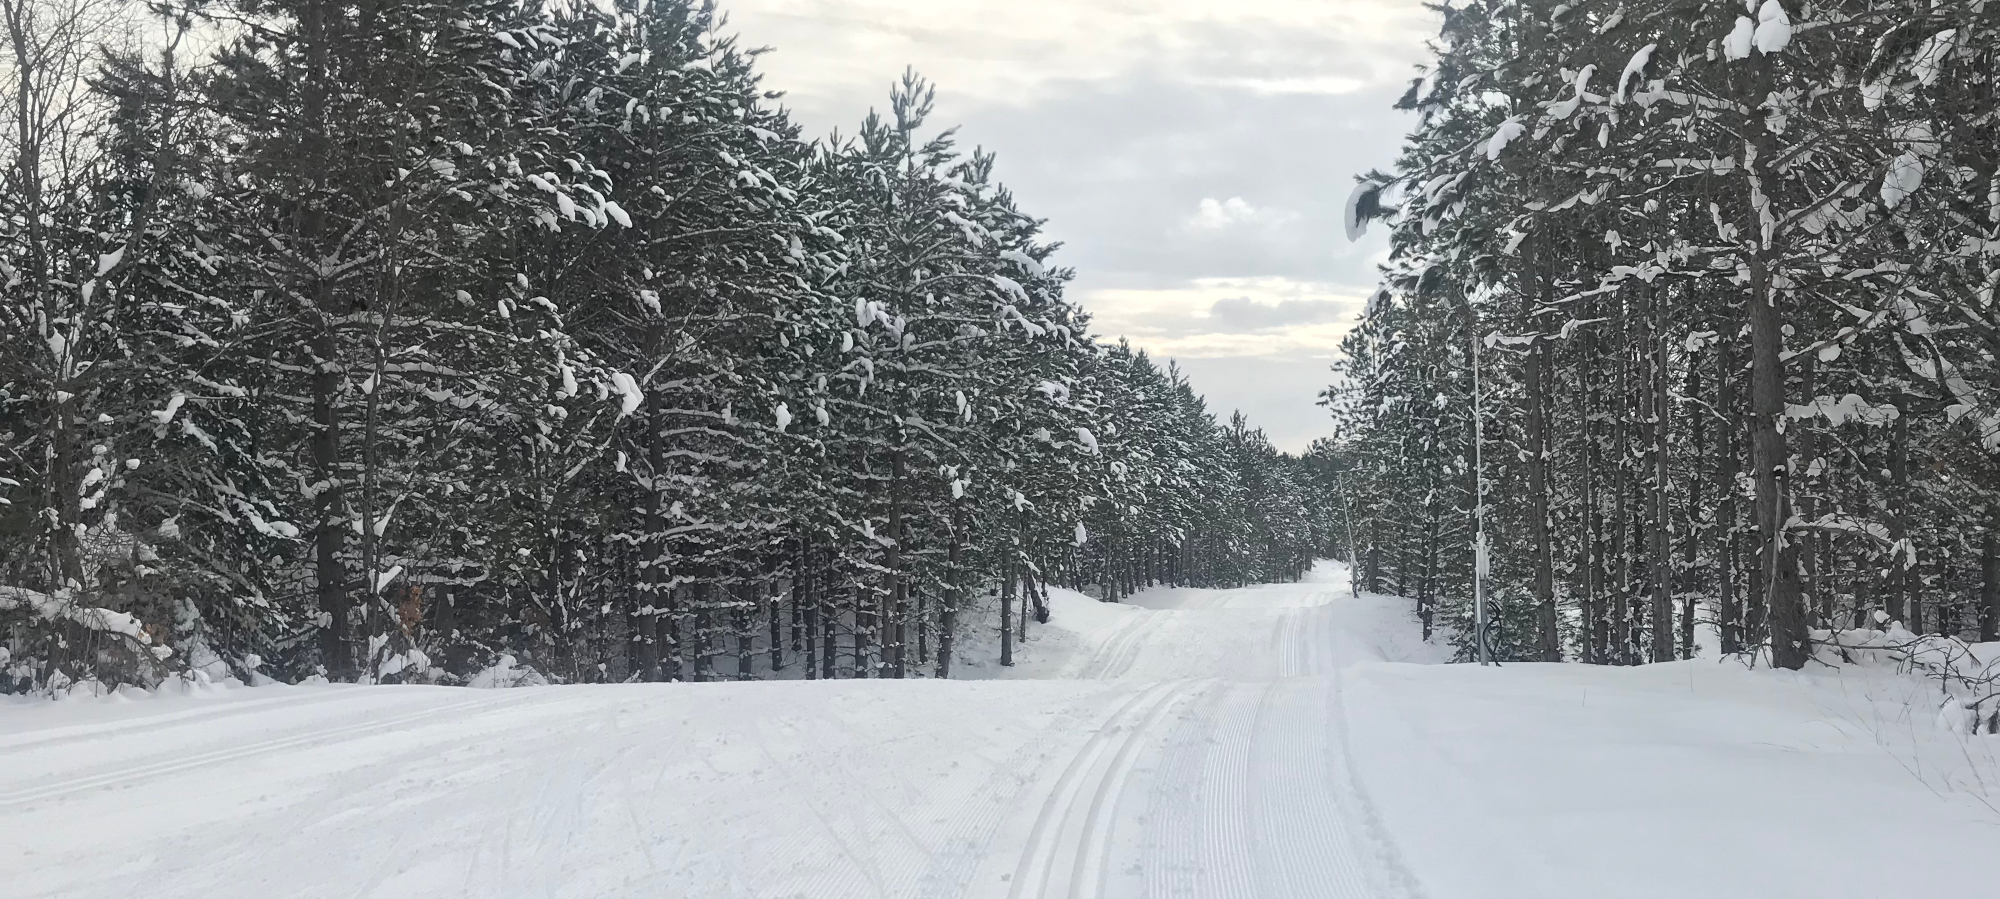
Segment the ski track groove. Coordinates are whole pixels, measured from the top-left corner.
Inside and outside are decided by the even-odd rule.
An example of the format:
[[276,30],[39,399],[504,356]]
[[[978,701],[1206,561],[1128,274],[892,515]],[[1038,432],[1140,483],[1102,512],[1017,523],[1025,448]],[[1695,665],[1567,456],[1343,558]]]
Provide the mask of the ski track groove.
[[1078,675],[1084,679],[1107,679],[1107,674],[1117,662],[1127,645],[1138,633],[1147,627],[1147,613],[1137,611],[1119,624],[1110,638],[1100,645]]
[[211,706],[160,712],[117,721],[31,730],[20,735],[0,736],[0,751],[17,751],[58,744],[120,737],[169,727],[207,723],[276,706],[294,708],[331,702],[376,699],[357,687],[308,692],[303,696],[286,696],[236,701],[216,701]]
[[[1223,745],[1226,751],[1218,756],[1220,792],[1225,801],[1219,804],[1235,812],[1224,816],[1219,839],[1211,844],[1216,871],[1222,872],[1220,897],[1255,897],[1257,866],[1255,846],[1248,831],[1254,820],[1249,813],[1249,794],[1251,785],[1248,777],[1250,745],[1254,728],[1239,725],[1228,728]],[[1233,722],[1244,715],[1240,695],[1249,686],[1239,686],[1236,691],[1239,700],[1228,719]]]
[[1087,666],[1085,677],[1089,679],[1106,680],[1118,678],[1132,669],[1144,647],[1143,637],[1158,628],[1163,616],[1157,611],[1144,610],[1129,616],[1132,620],[1123,626],[1093,655],[1092,664]]
[[[1187,703],[1188,712],[1166,736],[1143,822],[1146,833],[1139,843],[1140,890],[1147,897],[1201,896],[1205,899],[1422,899],[1403,885],[1413,882],[1402,870],[1365,801],[1351,789],[1357,782],[1333,723],[1341,713],[1331,590],[1303,596],[1301,604],[1271,610],[1268,677],[1222,682],[1201,701]],[[1097,854],[1079,862],[1070,890],[1031,892],[1039,884],[1018,882],[1014,896],[1071,897],[1105,895],[1114,860]],[[1254,608],[1242,591],[1218,591],[1204,606],[1217,609]],[[1101,838],[1085,844],[1096,848],[1110,844]]]
[[[1245,801],[1254,861],[1246,866],[1260,883],[1260,887],[1244,896],[1302,896],[1293,886],[1293,863],[1309,856],[1299,847],[1304,835],[1300,827],[1270,827],[1264,823],[1274,817],[1265,813],[1276,799],[1265,789],[1269,764],[1269,734],[1266,729],[1270,708],[1282,682],[1275,681],[1261,685],[1246,735],[1245,766]],[[1264,851],[1276,849],[1274,865],[1263,855]],[[1274,893],[1262,885],[1274,882],[1281,890]]]
[[[1100,782],[1083,823],[1085,837],[1069,881],[1069,895],[1103,896],[1109,870],[1109,853],[1117,818],[1108,814],[1125,792],[1136,763],[1136,751],[1145,737],[1153,733],[1163,718],[1192,693],[1194,688],[1185,682],[1178,682],[1171,693],[1146,715],[1145,721],[1133,729],[1132,737],[1121,744],[1108,772]],[[1087,891],[1079,894],[1080,887]]]
[[530,703],[534,697],[500,696],[459,701],[440,708],[428,708],[405,714],[185,755],[145,765],[66,778],[57,782],[0,793],[0,809],[104,789],[133,785],[155,778],[221,763],[247,760],[283,750],[312,747],[394,731],[405,725],[434,719],[451,712],[476,712],[504,706]]
[[[1163,683],[1153,685],[1135,694],[1109,716],[1075,752],[1039,810],[1026,840],[1023,855],[1010,879],[1008,895],[1012,899],[1019,899],[1030,872],[1046,867],[1051,863],[1043,856],[1056,851],[1061,828],[1062,817],[1081,789],[1089,769],[1106,748],[1117,736],[1129,736],[1131,728],[1127,722],[1137,708],[1143,713],[1148,703],[1156,702],[1171,686]],[[1058,833],[1048,834],[1052,821]]]
[[[1025,843],[1024,853],[1010,880],[1009,899],[1052,896],[1049,888],[1073,822],[1083,825],[1090,837],[1089,827],[1106,802],[1106,795],[1122,787],[1130,771],[1126,762],[1133,747],[1148,734],[1167,708],[1188,691],[1190,681],[1164,681],[1147,686],[1102,725],[1073,757],[1039,811]],[[1093,798],[1078,822],[1078,804],[1087,791]],[[1079,896],[1073,878],[1062,895]],[[1110,767],[1097,773],[1098,762],[1110,754]],[[1037,892],[1023,892],[1033,883]]]
[[1146,822],[1149,839],[1141,851],[1146,896],[1193,896],[1201,866],[1196,860],[1199,847],[1196,822],[1203,807],[1199,794],[1181,785],[1198,784],[1211,732],[1205,724],[1214,720],[1228,691],[1214,688],[1202,696],[1197,707],[1189,709],[1174,733],[1156,782],[1150,792]]

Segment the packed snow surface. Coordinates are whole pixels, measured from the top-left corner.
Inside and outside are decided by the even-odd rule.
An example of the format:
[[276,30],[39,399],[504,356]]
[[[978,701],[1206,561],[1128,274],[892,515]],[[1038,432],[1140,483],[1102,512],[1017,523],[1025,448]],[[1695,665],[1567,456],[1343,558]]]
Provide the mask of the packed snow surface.
[[1990,850],[2000,842],[2000,738],[1962,735],[1937,725],[1922,682],[1873,669],[1774,674],[1715,659],[1618,670],[1574,665],[1443,666],[1444,649],[1420,642],[1407,600],[1349,594],[1343,570],[1324,564],[1309,583],[1230,590],[1151,590],[1121,605],[1052,590],[1053,622],[1035,626],[1015,668],[999,668],[990,641],[970,641],[960,681],[841,681],[468,689],[409,687],[209,687],[149,696],[0,702],[0,895],[7,897],[326,897],[1354,897],[1400,899],[1990,895]]

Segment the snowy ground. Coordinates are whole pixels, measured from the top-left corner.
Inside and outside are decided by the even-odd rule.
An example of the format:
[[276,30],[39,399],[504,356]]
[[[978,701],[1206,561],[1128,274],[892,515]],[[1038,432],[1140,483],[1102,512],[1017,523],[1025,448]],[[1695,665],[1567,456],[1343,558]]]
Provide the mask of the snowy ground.
[[412,687],[224,687],[180,695],[0,705],[0,897],[769,897],[1365,897],[1379,899],[1993,895],[1992,847],[2000,844],[2000,738],[1952,734],[1932,721],[1921,682],[1870,672],[1776,674],[1708,660],[1621,670],[1552,665],[1438,666],[1444,650],[1417,642],[1404,600],[1349,596],[1341,570],[1324,565],[1312,583],[1231,591],[1157,590],[1116,606],[1057,591],[1054,623],[1036,627],[1016,669],[1000,670],[974,645],[964,680],[548,687],[490,691]]

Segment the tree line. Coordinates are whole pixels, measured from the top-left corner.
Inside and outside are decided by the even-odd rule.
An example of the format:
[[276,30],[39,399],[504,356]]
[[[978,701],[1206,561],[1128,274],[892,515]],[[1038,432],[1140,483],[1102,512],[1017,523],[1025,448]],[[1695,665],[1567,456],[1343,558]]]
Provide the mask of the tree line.
[[[1399,104],[1418,120],[1393,171],[1364,177],[1349,205],[1350,230],[1379,220],[1391,230],[1392,259],[1326,395],[1341,431],[1325,446],[1354,510],[1362,579],[1419,598],[1425,625],[1448,620],[1467,643],[1473,567],[1485,565],[1494,624],[1486,639],[1499,658],[1627,664],[1692,656],[1702,622],[1717,628],[1722,652],[1764,651],[1773,665],[1795,669],[1860,629],[1994,641],[2000,621],[2000,127],[2000,7],[1977,0],[1568,0],[1460,0],[1434,7],[1444,20],[1429,63]],[[1482,517],[1487,544],[1471,550]]]
[[930,125],[934,88],[912,73],[853,132],[807,141],[712,4],[690,0],[237,0],[134,11],[97,0],[0,0],[8,41],[0,206],[0,564],[0,691],[193,678],[461,682],[509,654],[555,679],[605,681],[768,676],[949,676],[955,642],[972,627],[1001,630],[1003,661],[1056,582],[1116,598],[1151,583],[1217,585],[1299,577],[1328,538],[1324,478],[1237,416],[1220,423],[1176,368],[1092,335],[1048,240],[995,177],[995,158]]

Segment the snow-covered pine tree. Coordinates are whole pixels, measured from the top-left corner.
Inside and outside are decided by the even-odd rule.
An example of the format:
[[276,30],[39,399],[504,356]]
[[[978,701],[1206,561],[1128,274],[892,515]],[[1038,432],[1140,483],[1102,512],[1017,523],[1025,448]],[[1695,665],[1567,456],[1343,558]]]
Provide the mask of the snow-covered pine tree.
[[[1331,392],[1350,489],[1369,498],[1361,542],[1390,547],[1371,533],[1449,489],[1458,527],[1483,507],[1491,547],[1496,649],[1504,655],[1623,663],[1691,654],[1699,620],[1715,621],[1724,650],[1761,644],[1779,665],[1801,665],[1812,644],[1883,615],[1917,632],[1972,629],[1982,608],[1990,493],[1961,487],[1990,472],[1990,343],[1974,320],[1991,306],[1990,97],[1977,67],[1994,14],[1982,4],[1881,2],[1837,9],[1772,0],[1738,7],[1619,2],[1546,3],[1497,0],[1447,8],[1435,62],[1404,99],[1420,120],[1395,173],[1364,178],[1350,219],[1388,219],[1396,253]],[[1447,465],[1485,458],[1486,502],[1426,475],[1438,461],[1410,450],[1456,431]],[[1425,401],[1467,423],[1473,337],[1481,351],[1478,447],[1463,425],[1437,430]],[[1462,569],[1445,587],[1448,613],[1470,592]],[[1406,566],[1371,551],[1367,580]]]

